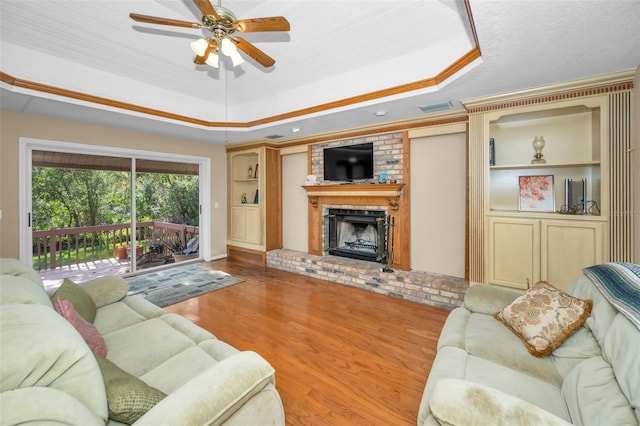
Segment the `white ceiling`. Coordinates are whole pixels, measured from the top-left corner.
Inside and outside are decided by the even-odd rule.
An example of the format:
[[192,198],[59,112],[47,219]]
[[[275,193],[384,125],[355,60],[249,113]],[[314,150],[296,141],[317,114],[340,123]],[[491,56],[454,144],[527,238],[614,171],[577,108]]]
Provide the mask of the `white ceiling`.
[[[250,59],[235,69],[225,62],[219,70],[194,64],[189,43],[205,34],[202,30],[138,23],[128,17],[129,12],[199,22],[201,14],[191,0],[28,0],[1,0],[0,5],[0,70],[11,77],[204,121],[206,126],[65,98],[2,82],[1,107],[6,109],[151,132],[216,143],[230,143],[261,139],[274,134],[285,136],[280,141],[319,133],[424,117],[418,106],[451,101],[455,110],[461,108],[460,100],[633,69],[640,65],[640,0],[589,1],[585,0],[469,0],[482,57],[437,86],[380,97],[373,93],[435,77],[476,47],[463,0],[360,1],[298,0],[224,0],[222,4],[240,19],[284,15],[292,25],[289,32],[245,34],[241,35],[276,60],[275,66],[265,69]],[[368,100],[358,103],[344,101],[354,97]],[[340,108],[325,108],[327,103],[336,103]],[[382,109],[387,113],[381,118],[374,114]],[[228,122],[243,126],[239,128],[224,126]],[[287,120],[273,119],[283,113]],[[308,107],[314,114],[301,114]]]

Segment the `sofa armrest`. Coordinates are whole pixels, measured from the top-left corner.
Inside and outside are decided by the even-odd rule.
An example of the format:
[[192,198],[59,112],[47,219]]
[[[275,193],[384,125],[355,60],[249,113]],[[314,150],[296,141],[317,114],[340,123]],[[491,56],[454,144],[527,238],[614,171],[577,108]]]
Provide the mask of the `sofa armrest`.
[[446,378],[437,381],[429,400],[429,405],[432,416],[441,424],[450,425],[492,425],[496,426],[527,425],[539,425],[570,426],[568,422],[563,419],[528,402],[493,388],[459,379]]
[[[262,390],[269,384],[275,384],[274,371],[273,367],[257,353],[249,351],[245,351],[224,359],[191,380],[170,394],[139,419],[134,425],[183,424],[221,424],[231,416],[248,401]],[[257,410],[255,419],[247,419],[246,424],[257,424],[267,419],[259,419],[261,410]],[[265,409],[262,413],[270,411]]]
[[106,406],[104,407],[105,417],[101,419],[95,415],[81,402],[65,391],[48,387],[38,386],[34,387],[26,387],[13,390],[8,390],[0,393],[0,423],[4,425],[33,424],[60,425],[69,425],[104,426],[106,420]]
[[500,310],[524,293],[518,290],[500,287],[484,284],[478,284],[469,287],[464,299],[464,306],[472,312],[481,313],[491,315]]
[[129,289],[129,285],[122,277],[112,275],[94,279],[79,284],[91,297],[98,308],[114,303],[124,298],[127,294]]

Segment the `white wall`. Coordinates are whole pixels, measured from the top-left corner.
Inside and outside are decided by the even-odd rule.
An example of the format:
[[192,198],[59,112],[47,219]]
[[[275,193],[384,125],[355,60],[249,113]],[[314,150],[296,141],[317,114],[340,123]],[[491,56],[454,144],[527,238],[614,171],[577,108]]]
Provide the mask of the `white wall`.
[[308,203],[307,193],[302,187],[307,175],[308,157],[306,146],[303,152],[297,152],[289,154],[283,154],[282,159],[282,188],[283,198],[282,202],[283,236],[283,247],[288,249],[306,252],[308,251],[308,213],[307,209]]
[[212,203],[218,202],[219,208],[211,208],[211,223],[210,252],[212,257],[222,256],[226,255],[226,221],[227,201],[226,150],[222,144],[196,142],[188,140],[83,123],[9,111],[0,110],[0,198],[0,208],[2,215],[0,222],[0,257],[20,258],[19,191],[17,190],[19,179],[19,149],[21,137],[120,148],[133,149],[170,154],[182,154],[209,158],[211,162],[210,191],[210,199]]
[[466,209],[466,146],[467,140],[465,132],[452,134],[436,135],[426,137],[412,138],[410,142],[411,222],[411,269],[437,273],[464,278],[465,274],[465,231]]

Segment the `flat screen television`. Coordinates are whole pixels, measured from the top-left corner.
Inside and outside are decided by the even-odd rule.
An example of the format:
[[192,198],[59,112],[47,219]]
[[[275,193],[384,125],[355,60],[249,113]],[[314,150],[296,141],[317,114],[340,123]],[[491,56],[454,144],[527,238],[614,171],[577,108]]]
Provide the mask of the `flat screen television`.
[[335,181],[349,181],[368,179],[373,178],[373,142],[368,143],[337,147],[324,149],[324,180]]

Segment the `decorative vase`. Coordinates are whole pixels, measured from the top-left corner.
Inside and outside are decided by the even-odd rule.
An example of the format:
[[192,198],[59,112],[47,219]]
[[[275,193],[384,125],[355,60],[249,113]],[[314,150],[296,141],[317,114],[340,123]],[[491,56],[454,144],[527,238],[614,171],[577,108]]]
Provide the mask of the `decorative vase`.
[[248,178],[250,179],[254,177],[253,167],[252,169],[251,165],[248,169]]
[[386,172],[382,172],[378,177],[379,184],[380,183],[387,183],[388,179],[388,175]]
[[532,144],[535,152],[534,158],[531,162],[531,164],[543,164],[547,161],[541,157],[543,157],[542,151],[545,145],[545,141],[543,136],[536,136]]

